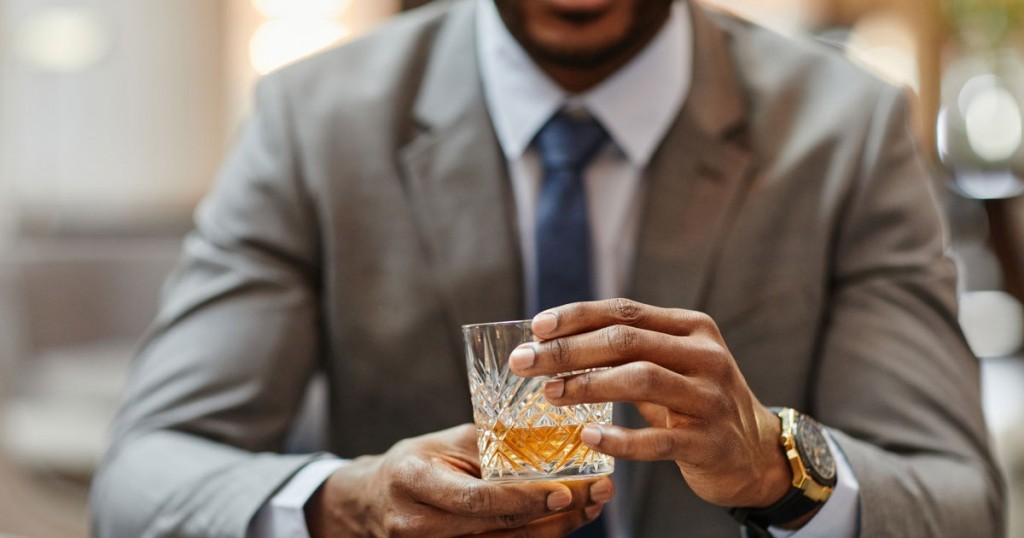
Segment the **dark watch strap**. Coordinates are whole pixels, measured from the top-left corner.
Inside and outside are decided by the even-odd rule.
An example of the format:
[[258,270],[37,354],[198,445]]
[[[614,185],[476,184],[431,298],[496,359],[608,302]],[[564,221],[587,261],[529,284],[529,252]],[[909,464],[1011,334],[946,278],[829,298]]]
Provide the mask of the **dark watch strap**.
[[771,536],[767,530],[769,526],[783,524],[795,520],[811,512],[821,504],[805,496],[802,490],[792,486],[789,491],[778,501],[772,505],[764,508],[733,508],[728,511],[740,524],[746,526],[750,536],[763,537]]

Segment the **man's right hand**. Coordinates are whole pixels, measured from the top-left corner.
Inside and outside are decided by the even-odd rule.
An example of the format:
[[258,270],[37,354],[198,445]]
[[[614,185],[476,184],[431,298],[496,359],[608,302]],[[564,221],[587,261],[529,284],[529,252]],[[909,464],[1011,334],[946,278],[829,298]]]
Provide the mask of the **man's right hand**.
[[563,536],[597,517],[603,505],[612,498],[614,491],[610,477],[591,480],[518,484],[496,484],[481,480],[474,425],[463,425],[443,431],[401,441],[383,455],[361,457],[337,470],[307,503],[306,517],[311,537],[346,536],[458,536],[472,534],[530,536]]

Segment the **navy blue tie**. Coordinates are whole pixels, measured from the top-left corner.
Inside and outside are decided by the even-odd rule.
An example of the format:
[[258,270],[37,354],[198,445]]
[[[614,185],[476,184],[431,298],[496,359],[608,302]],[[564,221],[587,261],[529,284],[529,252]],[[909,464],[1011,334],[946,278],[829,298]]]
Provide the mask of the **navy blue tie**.
[[591,246],[586,194],[583,176],[588,165],[608,139],[608,134],[597,121],[585,113],[575,114],[562,110],[553,116],[537,135],[535,141],[543,166],[543,178],[536,219],[537,287],[537,311],[577,301],[591,300],[594,296],[591,266]]
[[[537,272],[537,312],[572,302],[590,300],[594,297],[591,264],[591,243],[586,194],[583,176],[589,164],[610,137],[597,121],[585,113],[576,114],[562,110],[553,116],[537,135],[535,141],[543,166],[543,181],[537,209],[536,232]],[[607,535],[602,515],[595,521],[571,534],[570,538],[601,538]]]

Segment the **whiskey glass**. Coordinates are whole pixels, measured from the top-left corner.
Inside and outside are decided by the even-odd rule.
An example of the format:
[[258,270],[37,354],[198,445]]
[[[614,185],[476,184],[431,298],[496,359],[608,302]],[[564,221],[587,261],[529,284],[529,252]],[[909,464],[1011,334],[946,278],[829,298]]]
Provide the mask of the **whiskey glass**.
[[550,377],[523,378],[513,374],[508,365],[509,354],[519,345],[533,340],[530,320],[463,325],[468,374],[483,479],[493,481],[535,481],[568,480],[608,474],[614,470],[614,459],[590,448],[581,441],[580,433],[585,424],[612,424],[612,403],[582,404],[558,407],[548,403],[543,394],[543,385]]

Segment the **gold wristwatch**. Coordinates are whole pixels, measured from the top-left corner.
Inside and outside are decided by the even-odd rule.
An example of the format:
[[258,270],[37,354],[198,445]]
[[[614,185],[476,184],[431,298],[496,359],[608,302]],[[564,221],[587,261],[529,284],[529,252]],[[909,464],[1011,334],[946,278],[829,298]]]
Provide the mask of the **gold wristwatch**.
[[780,445],[789,463],[793,475],[792,486],[785,496],[774,504],[764,508],[735,508],[729,511],[741,524],[745,525],[753,536],[768,536],[768,527],[793,521],[815,510],[826,502],[836,484],[836,464],[825,436],[822,426],[811,418],[790,408],[771,408],[780,418],[782,425]]

